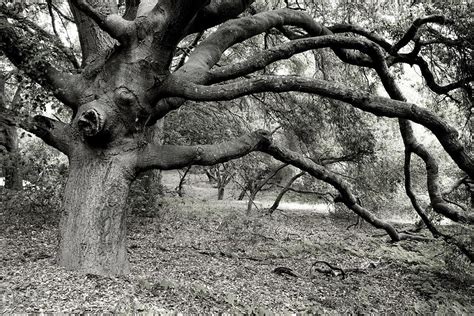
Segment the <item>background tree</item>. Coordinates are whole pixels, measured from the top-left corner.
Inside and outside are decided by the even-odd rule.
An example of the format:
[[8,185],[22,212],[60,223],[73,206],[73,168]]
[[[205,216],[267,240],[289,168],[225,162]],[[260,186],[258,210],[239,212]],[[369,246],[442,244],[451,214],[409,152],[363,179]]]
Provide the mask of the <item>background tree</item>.
[[[5,188],[18,190],[22,188],[22,179],[19,156],[19,140],[16,127],[13,126],[7,122],[0,122],[0,154],[2,158],[2,172],[5,179]],[[6,84],[8,79],[12,74],[14,72],[4,73],[0,73],[0,111],[7,108],[7,104],[11,107],[16,107],[20,98],[21,86],[17,84],[15,93],[11,100],[8,100],[6,93]]]

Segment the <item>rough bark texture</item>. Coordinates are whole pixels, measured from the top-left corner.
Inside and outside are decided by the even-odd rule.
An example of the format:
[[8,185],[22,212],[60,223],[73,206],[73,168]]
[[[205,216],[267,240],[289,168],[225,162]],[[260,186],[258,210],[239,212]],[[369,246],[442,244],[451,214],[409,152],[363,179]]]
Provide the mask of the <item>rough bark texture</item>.
[[118,156],[98,157],[94,152],[86,152],[73,156],[70,160],[69,176],[64,193],[63,211],[60,224],[60,244],[58,258],[59,263],[66,268],[102,275],[112,275],[129,273],[126,244],[126,216],[124,208],[133,174],[130,169],[130,162]]
[[[108,34],[99,28],[99,26],[86,14],[79,9],[74,3],[79,1],[69,1],[72,14],[73,14],[74,20],[79,30],[79,38],[82,51],[82,65],[85,66],[94,60],[96,54],[100,54],[105,52],[113,46],[114,42],[113,38]],[[114,0],[88,0],[88,3],[99,10],[111,13],[117,13],[117,6]]]

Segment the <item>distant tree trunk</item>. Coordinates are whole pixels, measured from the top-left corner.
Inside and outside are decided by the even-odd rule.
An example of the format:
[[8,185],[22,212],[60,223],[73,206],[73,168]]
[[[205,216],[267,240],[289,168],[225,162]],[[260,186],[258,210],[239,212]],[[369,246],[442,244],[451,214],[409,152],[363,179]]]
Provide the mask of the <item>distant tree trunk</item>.
[[64,193],[63,211],[60,222],[60,230],[61,236],[58,259],[59,263],[66,268],[94,274],[106,275],[125,274],[129,272],[126,245],[126,235],[125,204],[133,174],[125,161],[119,157],[99,158],[92,153],[74,157],[70,159],[69,176]]
[[209,169],[207,169],[206,168],[205,173],[208,179],[209,184],[214,185],[217,181],[216,177],[211,173]]
[[275,200],[272,206],[270,207],[269,212],[272,213],[277,209],[283,197],[290,189],[292,184],[299,178],[304,175],[305,172],[301,172],[297,174],[290,179],[285,186],[280,192],[276,199]]
[[241,192],[239,193],[238,200],[243,200],[246,194],[249,194],[249,197],[258,184],[258,180],[256,179],[261,179],[261,176],[263,175],[257,175],[256,177],[248,178],[246,179],[243,185],[239,185],[241,189]]
[[218,177],[217,176],[218,181],[217,186],[218,184],[218,200],[222,200],[224,197],[225,188],[229,183],[232,179],[234,174],[230,172],[228,168],[224,165],[224,169],[223,170],[217,169],[217,173]]
[[[154,209],[157,205],[158,198],[163,195],[162,176],[162,170],[149,170],[144,175],[145,179],[144,184],[144,191],[147,197],[147,203],[146,208],[150,210]],[[153,143],[159,144],[163,144],[164,123],[164,119],[161,119],[153,126],[147,131],[146,136],[148,142]]]
[[470,195],[470,199],[471,209],[474,209],[474,179],[472,179],[468,177],[465,181],[467,190]]
[[224,199],[225,188],[229,183],[232,179],[234,174],[233,169],[229,168],[229,165],[224,164],[220,164],[206,169],[205,172],[209,181],[209,183],[218,189],[217,199],[220,200]]
[[221,187],[219,187],[218,190],[218,200],[223,200],[225,191],[225,186]]
[[278,167],[273,171],[256,186],[252,191],[250,196],[249,199],[247,207],[247,213],[250,213],[253,205],[254,204],[254,200],[258,192],[281,170],[289,164],[286,163],[284,164],[283,164]]
[[[22,190],[22,177],[21,172],[17,130],[15,126],[10,126],[0,122],[0,155],[2,155],[2,171],[5,178],[5,188],[16,190]],[[6,108],[5,87],[7,77],[5,73],[0,73],[0,112]],[[19,85],[12,100],[11,104],[15,105],[19,100],[21,89]]]
[[5,188],[16,190],[21,190],[23,185],[22,184],[22,178],[20,162],[20,157],[18,145],[18,137],[16,128],[12,127],[4,129],[0,126],[0,133],[5,133],[7,137],[7,155],[6,153],[7,159],[4,159],[3,166],[3,171],[5,178]]
[[240,201],[241,199],[242,201],[245,196],[248,190],[249,192],[251,185],[247,184],[243,187],[242,187],[241,191],[237,199]]
[[180,180],[178,185],[176,189],[177,192],[179,197],[183,197],[184,195],[183,188],[185,181],[185,179],[190,170],[192,166],[188,166],[185,170],[183,174],[181,175],[180,176]]

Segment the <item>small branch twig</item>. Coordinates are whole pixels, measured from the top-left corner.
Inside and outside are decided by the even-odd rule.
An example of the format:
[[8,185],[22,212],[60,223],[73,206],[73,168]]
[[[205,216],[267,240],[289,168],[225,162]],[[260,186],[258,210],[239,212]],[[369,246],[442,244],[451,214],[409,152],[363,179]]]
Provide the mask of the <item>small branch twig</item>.
[[[325,261],[319,260],[317,260],[311,265],[310,270],[310,275],[312,275],[312,271],[314,270],[325,274],[331,274],[335,276],[337,276],[339,275],[335,272],[339,270],[341,277],[342,275],[341,279],[345,279],[346,274],[343,269],[335,266]],[[323,264],[330,268],[330,270],[325,270],[321,268],[315,267],[318,264]]]

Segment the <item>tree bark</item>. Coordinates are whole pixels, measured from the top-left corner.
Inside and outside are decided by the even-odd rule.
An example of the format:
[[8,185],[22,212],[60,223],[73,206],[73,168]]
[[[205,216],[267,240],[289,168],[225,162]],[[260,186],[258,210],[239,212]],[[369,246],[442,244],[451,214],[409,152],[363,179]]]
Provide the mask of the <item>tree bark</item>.
[[467,178],[465,182],[466,185],[466,189],[470,195],[471,210],[472,209],[474,209],[474,179],[471,178]]
[[[3,159],[3,171],[5,179],[5,188],[15,190],[21,190],[23,186],[22,175],[20,163],[20,157],[18,145],[18,136],[17,131],[15,127],[1,126],[0,124],[0,134],[4,134],[6,140],[5,144],[0,143],[0,147],[5,146],[7,153],[3,156],[6,156],[6,159]],[[1,135],[0,138],[4,138]]]
[[269,174],[268,174],[266,178],[261,181],[251,192],[251,194],[248,201],[247,209],[247,213],[250,213],[253,205],[254,204],[254,200],[258,192],[260,192],[263,187],[281,170],[285,167],[288,166],[288,163],[283,163],[283,164],[279,166]]
[[61,237],[58,258],[59,264],[66,268],[83,272],[104,275],[121,275],[129,272],[126,244],[126,213],[124,208],[130,185],[132,179],[130,169],[125,159],[115,156],[103,159],[90,152],[70,159],[69,176],[66,186],[63,199],[63,210],[60,222],[60,233]]
[[[109,49],[113,46],[114,42],[110,35],[100,29],[98,25],[90,17],[75,6],[74,3],[79,1],[73,1],[69,0],[71,12],[78,27],[79,39],[82,52],[82,65],[84,66],[90,63],[95,54],[99,54]],[[117,6],[114,0],[88,0],[89,4],[106,12],[117,13]]]
[[248,188],[247,187],[243,187],[241,190],[241,191],[237,199],[238,200],[240,201],[241,199],[242,201],[245,196],[248,190]]
[[231,170],[229,170],[228,166],[224,164],[216,166],[217,185],[218,191],[218,200],[223,200],[225,192],[225,188],[233,178],[233,174]]
[[[18,135],[16,127],[0,122],[0,156],[2,156],[2,169],[5,180],[5,188],[9,189],[18,190],[22,190],[22,180],[19,155],[18,139]],[[7,75],[3,73],[0,73],[0,112],[4,111],[6,107],[5,87]],[[12,100],[11,104],[15,105],[18,101],[21,89],[19,85]]]
[[[145,173],[144,190],[147,197],[147,208],[151,210],[157,205],[157,200],[159,196],[163,195],[162,178],[162,170],[150,170]],[[164,119],[158,121],[155,125],[151,127],[146,136],[148,142],[153,143],[159,144],[163,144],[164,123]]]
[[274,202],[272,206],[270,207],[269,212],[272,213],[277,209],[283,197],[290,189],[292,184],[299,178],[304,175],[305,172],[300,172],[292,177],[287,183],[285,187],[281,190]]
[[218,198],[216,199],[220,200],[223,200],[225,192],[225,186],[221,186],[223,187],[219,187],[218,190]]
[[183,173],[184,174],[180,174],[180,180],[178,185],[176,189],[177,192],[179,197],[183,197],[184,195],[183,187],[184,187],[186,177],[191,169],[192,166],[188,166]]

